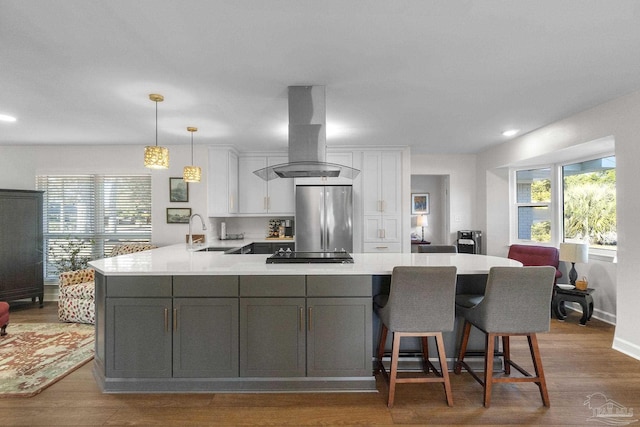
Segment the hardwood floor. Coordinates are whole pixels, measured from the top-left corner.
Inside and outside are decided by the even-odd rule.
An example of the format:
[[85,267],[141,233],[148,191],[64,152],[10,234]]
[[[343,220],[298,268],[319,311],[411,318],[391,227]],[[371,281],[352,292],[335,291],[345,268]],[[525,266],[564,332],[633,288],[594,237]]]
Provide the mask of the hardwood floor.
[[[591,320],[585,328],[578,325],[579,313],[570,313],[565,323],[551,319],[551,333],[538,335],[551,402],[551,408],[543,407],[537,387],[531,384],[496,384],[493,389],[492,406],[486,410],[482,405],[482,388],[469,374],[451,375],[454,406],[448,408],[441,384],[402,384],[397,387],[395,406],[389,411],[386,406],[386,387],[378,380],[380,393],[196,394],[104,394],[100,392],[92,376],[92,363],[87,364],[33,398],[0,398],[0,426],[93,426],[98,425],[121,426],[144,425],[181,426],[231,426],[254,425],[287,426],[322,425],[515,425],[602,425],[587,420],[594,412],[583,404],[590,394],[599,393],[638,414],[631,419],[640,419],[640,362],[611,349],[614,327],[596,320]],[[49,302],[40,310],[36,306],[12,307],[11,321],[16,323],[31,322],[57,322],[56,302]],[[512,338],[513,357],[525,367],[530,367],[525,339]]]

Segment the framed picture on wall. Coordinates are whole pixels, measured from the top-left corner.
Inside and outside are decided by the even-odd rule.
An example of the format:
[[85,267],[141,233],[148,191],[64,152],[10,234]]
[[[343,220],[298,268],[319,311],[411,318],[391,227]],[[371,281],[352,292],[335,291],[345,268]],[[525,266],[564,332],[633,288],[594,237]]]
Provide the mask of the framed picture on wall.
[[418,215],[429,214],[430,212],[429,193],[411,193],[411,215]]
[[181,224],[188,223],[191,215],[191,208],[166,208],[166,219],[168,224]]
[[188,202],[188,195],[189,191],[188,187],[188,183],[184,181],[182,177],[169,177],[170,195],[170,202]]

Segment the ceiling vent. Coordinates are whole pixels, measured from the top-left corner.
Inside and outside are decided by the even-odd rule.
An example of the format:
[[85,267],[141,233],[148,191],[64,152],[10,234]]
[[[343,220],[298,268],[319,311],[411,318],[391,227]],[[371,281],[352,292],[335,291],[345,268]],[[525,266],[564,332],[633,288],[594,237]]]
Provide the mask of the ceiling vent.
[[289,147],[288,158],[289,162],[272,166],[254,171],[256,175],[267,181],[277,178],[328,177],[342,177],[353,179],[359,174],[359,170],[343,165],[326,162],[326,119],[325,86],[289,86],[288,91],[289,131]]

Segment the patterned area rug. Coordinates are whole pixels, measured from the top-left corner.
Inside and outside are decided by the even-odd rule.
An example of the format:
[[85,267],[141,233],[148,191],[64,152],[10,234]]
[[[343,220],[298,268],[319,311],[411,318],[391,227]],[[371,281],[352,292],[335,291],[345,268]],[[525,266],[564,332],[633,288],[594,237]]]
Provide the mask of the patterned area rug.
[[0,338],[0,397],[29,397],[35,395],[92,359],[94,355],[94,326],[90,325],[63,323],[28,323],[20,324],[10,323],[7,329],[7,335]]

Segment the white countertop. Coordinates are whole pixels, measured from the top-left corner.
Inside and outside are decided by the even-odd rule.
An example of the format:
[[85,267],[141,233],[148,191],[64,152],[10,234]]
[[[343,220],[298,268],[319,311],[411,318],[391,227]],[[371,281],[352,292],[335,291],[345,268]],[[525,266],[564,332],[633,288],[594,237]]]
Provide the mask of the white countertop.
[[[177,244],[142,252],[97,260],[88,263],[96,270],[106,275],[332,275],[390,275],[394,266],[456,266],[459,274],[486,274],[492,266],[523,266],[520,262],[506,258],[482,255],[464,254],[389,253],[353,253],[354,264],[266,264],[266,258],[270,255],[229,255],[222,252],[210,251],[197,252],[190,250],[186,244]],[[252,241],[220,241],[207,245],[218,247],[220,242],[228,243],[230,248],[244,246]]]

